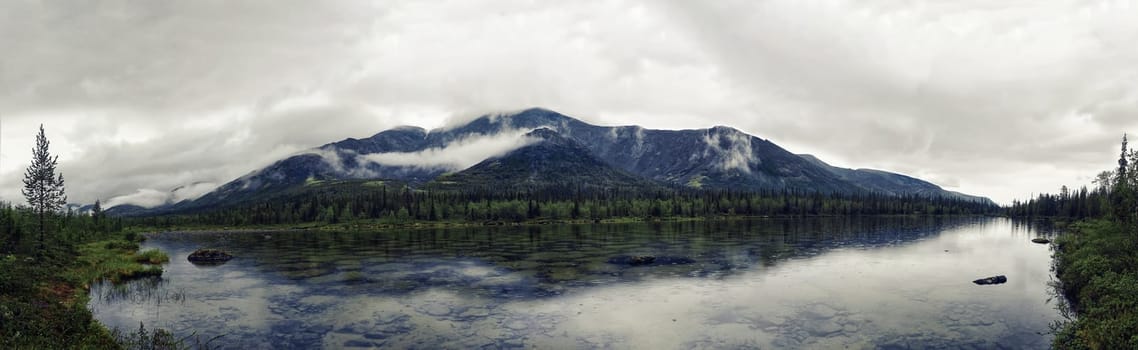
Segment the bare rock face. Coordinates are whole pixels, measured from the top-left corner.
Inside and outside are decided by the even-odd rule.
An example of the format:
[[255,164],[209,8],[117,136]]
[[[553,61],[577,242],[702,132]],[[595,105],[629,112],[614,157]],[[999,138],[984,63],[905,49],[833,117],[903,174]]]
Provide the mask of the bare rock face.
[[233,258],[233,256],[227,252],[215,249],[198,249],[189,255],[186,259],[192,263],[197,264],[215,265],[224,263]]

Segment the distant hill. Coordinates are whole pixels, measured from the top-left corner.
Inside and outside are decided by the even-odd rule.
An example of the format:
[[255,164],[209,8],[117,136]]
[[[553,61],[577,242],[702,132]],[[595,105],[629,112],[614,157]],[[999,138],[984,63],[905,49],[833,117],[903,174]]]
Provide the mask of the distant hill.
[[866,191],[892,195],[915,195],[927,197],[942,197],[989,203],[995,205],[990,199],[983,197],[968,195],[952,191],[947,191],[931,183],[919,179],[904,175],[879,170],[867,169],[852,169],[836,167],[830,165],[811,155],[805,154],[801,157],[835,174],[843,180],[851,183]]

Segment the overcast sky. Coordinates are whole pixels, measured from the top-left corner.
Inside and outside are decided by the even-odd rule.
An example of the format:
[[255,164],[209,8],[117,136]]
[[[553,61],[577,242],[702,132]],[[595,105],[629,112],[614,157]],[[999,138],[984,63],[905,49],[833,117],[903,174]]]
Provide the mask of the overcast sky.
[[924,178],[949,189],[991,197],[1001,203],[1070,185],[1088,184],[1095,173],[1114,166],[1122,133],[1138,131],[1138,5],[1133,1],[892,1],[430,1],[0,1],[0,120],[0,199],[21,204],[20,182],[39,123],[44,124],[66,179],[71,202],[150,202],[194,196],[290,154],[349,137],[364,137],[404,123],[429,128],[482,113],[541,106],[602,126],[636,124],[651,128],[702,128],[725,124],[772,141],[795,153],[812,153],[836,166],[885,169]]

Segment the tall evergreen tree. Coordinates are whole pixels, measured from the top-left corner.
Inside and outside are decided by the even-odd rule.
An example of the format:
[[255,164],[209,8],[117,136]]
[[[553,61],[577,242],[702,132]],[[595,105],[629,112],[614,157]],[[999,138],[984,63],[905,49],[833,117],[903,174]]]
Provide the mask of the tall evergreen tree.
[[1127,139],[1127,135],[1124,134],[1121,145],[1121,154],[1118,161],[1119,167],[1116,173],[1116,181],[1111,196],[1111,200],[1114,211],[1115,217],[1122,222],[1127,222],[1130,220],[1131,208],[1133,200],[1133,194],[1128,172],[1128,160],[1129,152]]
[[91,210],[91,214],[92,220],[95,226],[96,226],[96,230],[100,230],[102,226],[101,225],[103,216],[105,215],[103,209],[101,205],[101,200],[97,199],[93,205]]
[[23,195],[38,217],[39,227],[39,244],[41,249],[43,248],[46,229],[46,220],[48,214],[56,212],[66,204],[66,197],[64,187],[64,179],[62,174],[56,174],[56,168],[58,156],[52,156],[49,151],[49,142],[45,135],[42,123],[36,139],[36,144],[32,150],[33,154],[32,162],[25,171]]
[[1128,135],[1124,134],[1121,145],[1121,153],[1119,161],[1118,159],[1119,168],[1117,173],[1118,177],[1117,179],[1118,183],[1119,189],[1123,189],[1127,185],[1128,155],[1128,147],[1127,136]]

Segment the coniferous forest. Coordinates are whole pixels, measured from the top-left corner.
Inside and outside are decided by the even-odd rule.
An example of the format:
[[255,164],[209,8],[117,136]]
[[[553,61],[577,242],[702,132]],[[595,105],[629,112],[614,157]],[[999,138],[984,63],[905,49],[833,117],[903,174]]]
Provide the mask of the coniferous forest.
[[308,184],[301,189],[220,209],[210,209],[178,214],[133,218],[129,221],[143,226],[214,225],[233,226],[298,224],[305,223],[337,224],[370,219],[390,225],[417,222],[516,223],[538,221],[576,221],[581,220],[695,218],[721,216],[819,216],[882,215],[976,215],[999,214],[1001,209],[993,204],[963,199],[931,198],[916,195],[896,196],[873,193],[840,194],[790,190],[748,191],[723,191],[680,189],[650,191],[616,188],[586,188],[570,185],[540,187],[522,191],[496,191],[490,188],[469,188],[458,190],[413,189],[402,184],[377,181],[329,181]]

